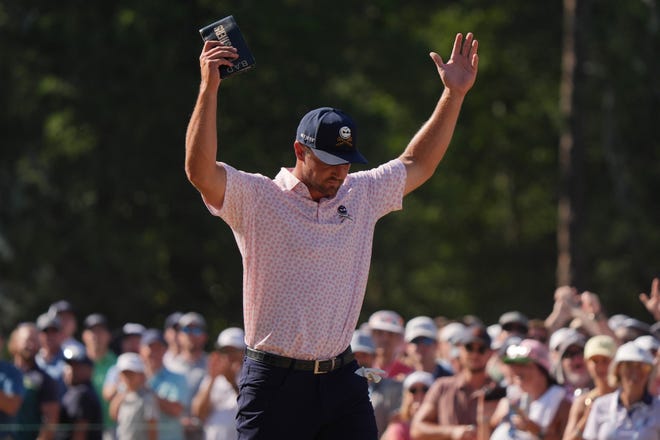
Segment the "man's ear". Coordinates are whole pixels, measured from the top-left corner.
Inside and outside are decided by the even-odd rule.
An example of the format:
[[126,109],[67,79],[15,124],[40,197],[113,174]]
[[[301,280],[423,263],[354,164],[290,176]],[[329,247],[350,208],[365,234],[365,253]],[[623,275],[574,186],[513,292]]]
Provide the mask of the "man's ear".
[[306,147],[297,141],[294,141],[294,148],[295,154],[297,159],[303,161],[305,160],[306,151]]

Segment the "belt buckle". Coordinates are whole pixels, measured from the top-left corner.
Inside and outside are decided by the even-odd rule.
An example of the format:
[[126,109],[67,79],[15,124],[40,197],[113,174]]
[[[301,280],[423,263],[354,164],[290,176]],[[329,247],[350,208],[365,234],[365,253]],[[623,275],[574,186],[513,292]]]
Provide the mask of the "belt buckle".
[[[325,361],[315,360],[314,363],[314,367],[313,374],[325,374],[329,372],[329,371],[333,371],[335,367],[335,359],[337,358],[333,358]],[[319,370],[320,366],[321,361],[322,362],[326,362],[330,360],[331,364],[330,369],[326,371]]]

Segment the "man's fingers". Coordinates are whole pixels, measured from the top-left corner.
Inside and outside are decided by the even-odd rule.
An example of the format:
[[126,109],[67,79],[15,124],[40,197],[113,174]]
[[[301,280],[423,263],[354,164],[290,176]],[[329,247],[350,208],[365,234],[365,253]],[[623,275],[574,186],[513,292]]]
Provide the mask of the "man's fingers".
[[463,37],[462,33],[458,33],[455,38],[455,39],[451,55],[452,60],[455,56],[458,56],[461,52]]

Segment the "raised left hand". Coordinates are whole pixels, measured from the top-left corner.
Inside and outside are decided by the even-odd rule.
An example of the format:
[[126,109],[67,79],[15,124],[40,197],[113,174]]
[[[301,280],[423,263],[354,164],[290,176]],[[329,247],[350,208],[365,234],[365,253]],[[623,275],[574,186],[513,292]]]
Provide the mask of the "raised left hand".
[[448,62],[444,63],[441,56],[434,52],[429,53],[435,63],[443,83],[451,91],[466,94],[475,82],[478,68],[478,42],[474,37],[472,33],[468,33],[463,42],[463,35],[460,33],[456,35],[452,52]]

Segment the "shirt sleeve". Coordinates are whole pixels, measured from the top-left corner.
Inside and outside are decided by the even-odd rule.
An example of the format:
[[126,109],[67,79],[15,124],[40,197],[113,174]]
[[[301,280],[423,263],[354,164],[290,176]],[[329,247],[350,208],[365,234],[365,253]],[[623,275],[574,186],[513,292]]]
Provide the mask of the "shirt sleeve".
[[376,168],[351,174],[351,179],[354,179],[356,185],[365,185],[367,189],[369,203],[370,203],[375,214],[379,218],[390,212],[402,209],[402,205],[406,179],[406,170],[404,164],[398,159],[394,159]]
[[238,170],[227,164],[221,163],[226,170],[227,178],[224,200],[221,207],[214,205],[203,199],[207,208],[212,215],[220,217],[232,228],[237,228],[241,220],[249,217],[258,208],[254,202],[259,194],[263,193],[262,189],[272,181],[264,175],[248,173]]

